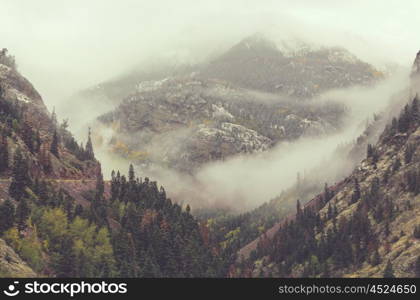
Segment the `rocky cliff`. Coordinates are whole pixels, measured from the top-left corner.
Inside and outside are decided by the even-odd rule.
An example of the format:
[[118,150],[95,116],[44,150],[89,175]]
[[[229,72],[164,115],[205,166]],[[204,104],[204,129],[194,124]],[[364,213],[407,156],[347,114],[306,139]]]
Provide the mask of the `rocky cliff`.
[[[420,260],[420,226],[419,222],[420,210],[420,173],[420,125],[419,98],[416,96],[408,101],[399,114],[389,122],[375,144],[367,144],[367,155],[348,177],[335,185],[325,189],[323,193],[314,198],[303,206],[297,205],[297,212],[286,217],[253,242],[242,248],[238,254],[238,269],[232,269],[232,276],[278,276],[305,277],[309,276],[380,277],[386,276],[409,277],[419,276]],[[298,244],[299,250],[295,251]]]
[[35,277],[37,276],[35,272],[19,257],[11,247],[7,245],[3,239],[0,239],[0,277],[25,277],[23,278],[31,277]]

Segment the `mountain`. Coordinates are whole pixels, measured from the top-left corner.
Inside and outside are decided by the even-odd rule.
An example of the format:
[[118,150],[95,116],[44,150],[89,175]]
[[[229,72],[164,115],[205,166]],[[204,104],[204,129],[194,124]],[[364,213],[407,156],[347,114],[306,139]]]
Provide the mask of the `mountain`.
[[[90,188],[95,181],[100,165],[94,158],[92,149],[89,143],[84,147],[78,144],[66,128],[67,124],[57,124],[55,113],[50,114],[43,102],[41,97],[29,81],[20,74],[16,69],[14,58],[8,54],[4,48],[0,54],[0,202],[0,213],[1,217],[0,232],[8,244],[13,244],[13,249],[25,260],[34,259],[33,254],[30,250],[30,245],[38,241],[32,232],[33,224],[27,224],[29,215],[34,205],[39,205],[48,198],[57,205],[66,199],[70,201],[69,192],[76,196],[66,205],[69,210],[86,204],[86,200],[81,194]],[[4,253],[10,256],[12,260],[9,264],[5,263],[5,272],[19,276],[33,276],[40,271],[37,267],[29,262],[34,271],[21,261],[17,254],[4,245]],[[40,195],[44,196],[42,201]]]
[[266,150],[281,140],[291,140],[303,135],[314,135],[332,132],[341,126],[340,120],[345,111],[343,106],[330,103],[323,105],[312,103],[300,103],[270,95],[235,87],[225,81],[199,79],[193,74],[189,76],[171,78],[139,85],[138,91],[127,98],[114,110],[100,117],[99,121],[108,128],[112,128],[112,137],[107,140],[112,151],[133,160],[138,164],[159,164],[190,173],[206,162],[218,160],[240,153],[253,153]]
[[164,188],[148,178],[137,178],[131,165],[127,176],[113,172],[111,181],[104,181],[100,162],[95,159],[90,130],[86,145],[78,143],[67,129],[67,122],[58,125],[56,114],[48,112],[40,96],[29,82],[17,71],[12,57],[2,50],[0,57],[0,276],[50,277],[209,277],[225,275],[223,259],[217,257],[205,237],[205,230],[193,216],[189,206],[183,207],[167,198]]
[[301,42],[292,42],[285,40],[278,45],[261,33],[257,33],[247,37],[235,44],[229,49],[213,59],[192,65],[188,65],[164,60],[146,63],[125,74],[121,75],[79,92],[72,99],[73,101],[82,100],[117,103],[134,92],[138,86],[171,77],[185,76],[194,72],[200,79],[217,79],[228,82],[240,87],[274,93],[278,93],[298,98],[310,98],[326,90],[357,85],[365,85],[383,78],[385,74],[359,59],[347,50],[339,47],[317,47]]
[[296,52],[283,54],[274,43],[259,33],[244,39],[222,55],[211,62],[200,70],[200,76],[207,78],[216,78],[228,81],[242,87],[274,93],[279,93],[298,98],[310,98],[327,90],[337,88],[342,88],[354,85],[366,85],[384,76],[370,65],[360,60],[346,50],[339,47],[314,49],[308,46],[299,48]]
[[316,50],[310,48],[292,53],[283,54],[274,43],[260,35],[254,35],[243,40],[215,59],[205,64],[190,67],[188,72],[180,73],[155,80],[141,80],[130,90],[131,94],[125,98],[116,108],[98,118],[100,125],[105,125],[105,131],[99,133],[98,141],[103,141],[108,149],[143,166],[157,165],[173,168],[180,171],[192,173],[205,163],[217,160],[223,160],[233,155],[260,152],[268,149],[280,141],[291,140],[307,135],[319,135],[331,133],[340,128],[346,112],[345,106],[332,103],[319,104],[308,99],[329,89],[372,84],[384,76],[371,66],[361,61],[343,49],[333,48],[324,48]]
[[[375,144],[367,144],[367,155],[346,178],[332,186],[326,186],[323,192],[305,204],[297,201],[295,212],[281,217],[280,221],[252,242],[242,248],[238,253],[238,260],[230,270],[230,276],[319,277],[382,277],[386,276],[409,277],[418,277],[420,273],[420,254],[419,239],[420,225],[418,221],[419,210],[420,150],[420,117],[418,95],[413,97],[402,109],[401,113],[390,121],[381,134]],[[416,79],[416,59],[413,69],[412,78]],[[412,84],[411,90],[415,95],[419,88]],[[362,138],[358,143],[364,143]]]
[[17,255],[13,249],[6,244],[4,240],[0,239],[0,277],[22,277],[26,278],[31,277],[36,277],[36,273]]

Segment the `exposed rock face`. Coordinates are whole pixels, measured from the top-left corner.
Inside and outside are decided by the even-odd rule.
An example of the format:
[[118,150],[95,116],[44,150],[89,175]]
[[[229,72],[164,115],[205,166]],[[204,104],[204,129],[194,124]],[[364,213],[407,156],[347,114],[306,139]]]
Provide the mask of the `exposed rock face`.
[[256,34],[243,40],[221,56],[216,59],[200,70],[199,76],[222,79],[246,88],[284,94],[298,98],[309,98],[329,89],[347,87],[353,85],[367,85],[384,75],[368,64],[363,62],[343,48],[330,48],[312,49],[308,46],[296,52],[284,54],[279,50],[275,44],[260,34]]
[[[395,277],[411,277],[418,276],[418,268],[417,261],[420,256],[420,244],[418,235],[420,208],[420,172],[420,119],[418,98],[408,100],[409,104],[404,107],[396,120],[390,121],[382,134],[378,135],[373,128],[368,128],[365,135],[359,139],[349,154],[359,158],[359,144],[363,145],[363,152],[367,153],[365,139],[372,143],[372,139],[376,140],[374,146],[369,146],[368,156],[361,161],[349,176],[329,189],[329,201],[325,192],[320,194],[304,205],[305,209],[316,211],[320,220],[326,220],[317,226],[315,237],[317,243],[334,228],[340,228],[340,222],[344,224],[362,211],[364,215],[363,220],[367,224],[362,228],[369,228],[371,241],[375,241],[377,249],[376,260],[372,254],[362,262],[353,262],[350,266],[332,267],[330,275],[337,277],[383,277],[385,267],[389,261],[392,265]],[[251,258],[251,252],[261,249],[274,249],[274,252],[281,248],[281,240],[276,238],[284,228],[285,224],[298,218],[294,212],[273,226],[257,239],[242,248],[238,253],[238,258],[249,259],[251,267],[247,271],[249,276],[279,276],[280,268],[272,259],[273,252],[266,256],[267,252],[261,251]],[[289,276],[297,277],[306,276],[304,263],[292,262]],[[351,240],[353,234],[358,234],[356,230],[350,232],[346,239]],[[356,181],[360,196],[356,196]],[[332,206],[336,216],[331,217]],[[377,121],[375,126],[381,125]]]
[[266,150],[279,140],[293,139],[303,135],[325,134],[333,131],[340,126],[339,120],[344,111],[342,106],[331,104],[320,106],[310,103],[301,103],[292,101],[270,94],[259,93],[234,86],[225,81],[200,79],[194,73],[189,76],[170,78],[156,82],[139,85],[137,92],[126,99],[116,110],[101,117],[99,121],[114,129],[111,145],[113,150],[140,162],[164,164],[185,171],[191,171],[204,163],[241,153],[252,153]]
[[[75,154],[65,147],[63,139],[71,137],[70,132],[56,124],[51,115],[48,111],[40,95],[34,88],[31,83],[16,70],[10,67],[0,63],[0,96],[1,100],[16,106],[21,110],[21,123],[27,124],[32,130],[32,135],[39,133],[41,144],[38,152],[32,151],[25,142],[25,133],[22,125],[17,129],[13,131],[8,139],[10,166],[15,151],[19,147],[26,157],[30,158],[30,166],[31,172],[34,177],[64,178],[79,179],[83,177],[88,178],[94,178],[98,166],[96,162],[82,162],[77,158]],[[60,142],[58,146],[60,155],[59,159],[50,153],[50,147],[55,129],[61,136]],[[45,165],[42,164],[48,159],[50,165],[49,172],[45,171]],[[10,124],[0,122],[0,128],[10,127]],[[9,171],[2,175],[10,175]]]
[[188,172],[191,168],[195,168],[206,162],[218,160],[240,153],[253,153],[267,150],[273,143],[271,139],[261,135],[257,132],[240,125],[227,122],[221,122],[213,126],[209,126],[202,124],[197,126],[192,134],[188,136],[184,144],[180,150],[178,157],[171,157],[175,167],[180,170]]
[[[413,233],[419,224],[420,206],[420,194],[412,189],[416,189],[408,178],[414,178],[420,169],[420,129],[417,125],[417,129],[408,134],[401,133],[391,136],[384,134],[376,147],[379,156],[376,163],[370,158],[364,159],[356,169],[345,180],[330,188],[335,194],[327,204],[323,203],[323,194],[316,197],[304,206],[318,208],[321,219],[327,219],[332,206],[338,210],[335,220],[349,219],[357,210],[363,200],[353,201],[355,179],[359,182],[361,195],[368,195],[373,190],[374,181],[380,182],[380,188],[375,200],[381,202],[376,208],[370,208],[367,215],[371,224],[372,236],[379,242],[380,263],[373,265],[368,261],[358,265],[353,265],[347,268],[335,269],[331,274],[336,277],[383,277],[384,270],[388,261],[392,262],[395,277],[415,277],[416,260],[420,255],[420,241]],[[249,259],[251,252],[260,247],[269,247],[275,236],[285,223],[295,219],[295,215],[291,214],[276,224],[257,239],[242,248],[238,254],[238,261],[242,259]],[[257,259],[253,258],[252,276],[278,276],[277,266],[267,257],[258,257]],[[378,209],[387,200],[392,199],[394,216],[388,224],[377,219]],[[329,220],[320,228],[316,237],[319,238],[333,228],[334,220]],[[304,269],[303,265],[297,264],[291,270],[293,277],[302,277]],[[397,168],[397,161],[401,162],[402,166]],[[407,159],[407,152],[412,153],[409,159]]]
[[[330,103],[318,106],[303,98],[310,98],[326,90],[361,84],[369,84],[384,76],[371,66],[359,60],[346,50],[335,48],[312,49],[308,47],[292,52],[282,53],[274,43],[261,35],[257,34],[243,40],[214,60],[204,64],[182,69],[157,76],[143,77],[135,85],[131,80],[131,89],[126,91],[127,95],[131,93],[114,111],[101,116],[99,120],[113,131],[110,145],[112,150],[141,163],[155,163],[162,164],[186,171],[192,171],[203,163],[237,154],[257,152],[268,148],[279,141],[295,139],[303,135],[315,135],[331,133],[339,127],[341,118],[345,112],[345,108]],[[106,85],[98,87],[98,93],[106,91]],[[116,103],[122,99],[116,99]]]
[[418,76],[420,73],[420,50],[417,54],[417,55],[413,64],[412,71],[411,73],[412,77]]
[[[58,124],[55,115],[49,113],[41,97],[29,81],[22,76],[16,69],[5,64],[10,63],[10,59],[0,58],[0,134],[2,138],[1,149],[2,154],[7,153],[8,163],[2,162],[2,168],[0,172],[0,205],[9,198],[16,207],[16,200],[9,194],[9,188],[12,181],[13,171],[17,151],[20,151],[22,159],[27,167],[27,172],[32,182],[38,180],[47,182],[54,188],[68,190],[77,203],[86,206],[90,204],[82,195],[86,190],[95,188],[95,180],[100,166],[98,161],[91,157],[86,157],[84,148],[79,146],[65,126]],[[24,263],[9,245],[0,238],[0,276],[7,277],[32,277],[36,276],[35,272]],[[30,197],[36,198],[32,184],[26,184],[24,188]],[[51,145],[56,136],[56,152],[52,150]],[[26,172],[26,166],[24,170],[20,169],[18,174]],[[22,257],[28,257],[21,252]]]
[[12,248],[7,245],[3,239],[0,239],[0,277],[36,277],[37,275],[15,252]]

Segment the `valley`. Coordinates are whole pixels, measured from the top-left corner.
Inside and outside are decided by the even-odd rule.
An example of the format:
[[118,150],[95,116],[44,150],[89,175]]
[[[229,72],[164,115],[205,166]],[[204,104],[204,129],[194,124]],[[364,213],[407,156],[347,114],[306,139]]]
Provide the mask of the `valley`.
[[[102,12],[86,17],[84,8],[68,15],[78,19],[69,21],[61,9],[34,22],[33,32],[15,20],[16,33],[0,36],[3,48],[0,52],[0,277],[46,278],[420,278],[420,51],[413,41],[376,18],[378,28],[364,27],[346,13],[333,22],[316,8],[308,4],[308,14],[295,20],[286,12],[269,21],[271,15],[236,7],[232,9],[237,17],[224,24],[220,12],[196,23],[204,11],[194,14],[194,26],[187,26],[188,12],[183,12],[185,18],[172,19],[166,12],[150,13],[156,20],[146,25],[148,17],[137,15],[148,8],[134,4],[126,21],[116,12],[101,19]],[[21,6],[15,12],[23,10],[29,23],[33,15]],[[255,26],[260,23],[263,15],[267,17],[268,26]],[[32,42],[41,37],[48,41],[45,45]],[[29,50],[24,53],[21,41],[25,41]]]

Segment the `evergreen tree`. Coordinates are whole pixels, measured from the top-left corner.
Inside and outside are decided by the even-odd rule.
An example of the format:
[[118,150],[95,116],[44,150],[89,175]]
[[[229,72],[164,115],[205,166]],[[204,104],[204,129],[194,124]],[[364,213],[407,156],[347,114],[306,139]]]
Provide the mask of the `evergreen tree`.
[[94,160],[95,158],[94,154],[93,147],[91,139],[91,130],[89,127],[88,134],[88,140],[86,144],[85,151],[86,155],[85,156],[87,160]]
[[35,135],[34,147],[34,151],[38,153],[40,150],[42,143],[41,136],[39,130],[38,130]]
[[392,169],[394,173],[398,171],[399,170],[401,166],[401,162],[400,158],[396,158],[396,159],[393,164],[392,167]]
[[131,183],[135,182],[135,173],[134,168],[132,164],[130,164],[129,169],[129,182]]
[[22,134],[22,138],[28,148],[31,153],[34,153],[36,148],[35,146],[34,139],[35,136],[30,124],[25,120],[23,123]]
[[384,271],[383,276],[385,278],[395,278],[393,268],[390,260],[388,260],[387,264]]
[[55,268],[57,277],[60,278],[76,277],[78,274],[75,262],[76,262],[77,258],[74,252],[73,241],[70,236],[65,236],[62,243],[61,242],[60,248],[56,257]]
[[4,233],[4,232],[12,227],[13,227],[15,218],[15,208],[13,204],[10,200],[6,200],[3,204],[0,205],[0,234]]
[[59,154],[58,143],[59,145],[57,130],[54,130],[53,138],[51,143],[50,152],[56,156],[58,158],[59,158]]
[[22,198],[19,202],[16,211],[16,219],[18,226],[19,230],[23,230],[26,226],[26,221],[30,214],[30,208],[26,199],[24,198]]
[[420,239],[420,225],[416,225],[414,229],[413,234],[414,238],[419,239]]
[[376,249],[372,257],[371,261],[371,265],[374,266],[378,266],[376,265],[380,264],[381,260],[378,250]]
[[398,124],[398,128],[399,132],[404,133],[408,131],[410,124],[410,114],[408,105],[406,105],[401,113],[399,117]]
[[100,226],[107,225],[107,207],[105,202],[104,193],[105,188],[104,183],[103,174],[102,176],[101,168],[99,167],[97,172],[96,185],[94,201],[93,202],[92,207],[94,214],[95,219],[96,217],[96,223],[100,225]]
[[355,179],[354,184],[354,190],[352,196],[352,203],[354,203],[358,201],[360,199],[361,195],[360,186],[358,181],[356,177]]
[[53,130],[56,130],[57,129],[58,119],[57,121],[57,116],[55,111],[55,107],[53,107],[53,110],[51,115],[51,119],[53,126]]
[[9,157],[8,144],[7,137],[4,133],[2,136],[2,139],[0,145],[0,172],[2,172],[6,171],[9,167]]
[[13,172],[12,181],[9,188],[9,192],[11,196],[17,200],[20,200],[26,193],[25,188],[31,185],[31,180],[29,174],[29,170],[26,158],[23,157],[20,149],[18,148],[15,154],[14,159]]
[[416,95],[416,96],[413,100],[411,107],[411,118],[413,122],[420,122],[420,118],[419,103],[418,95]]

